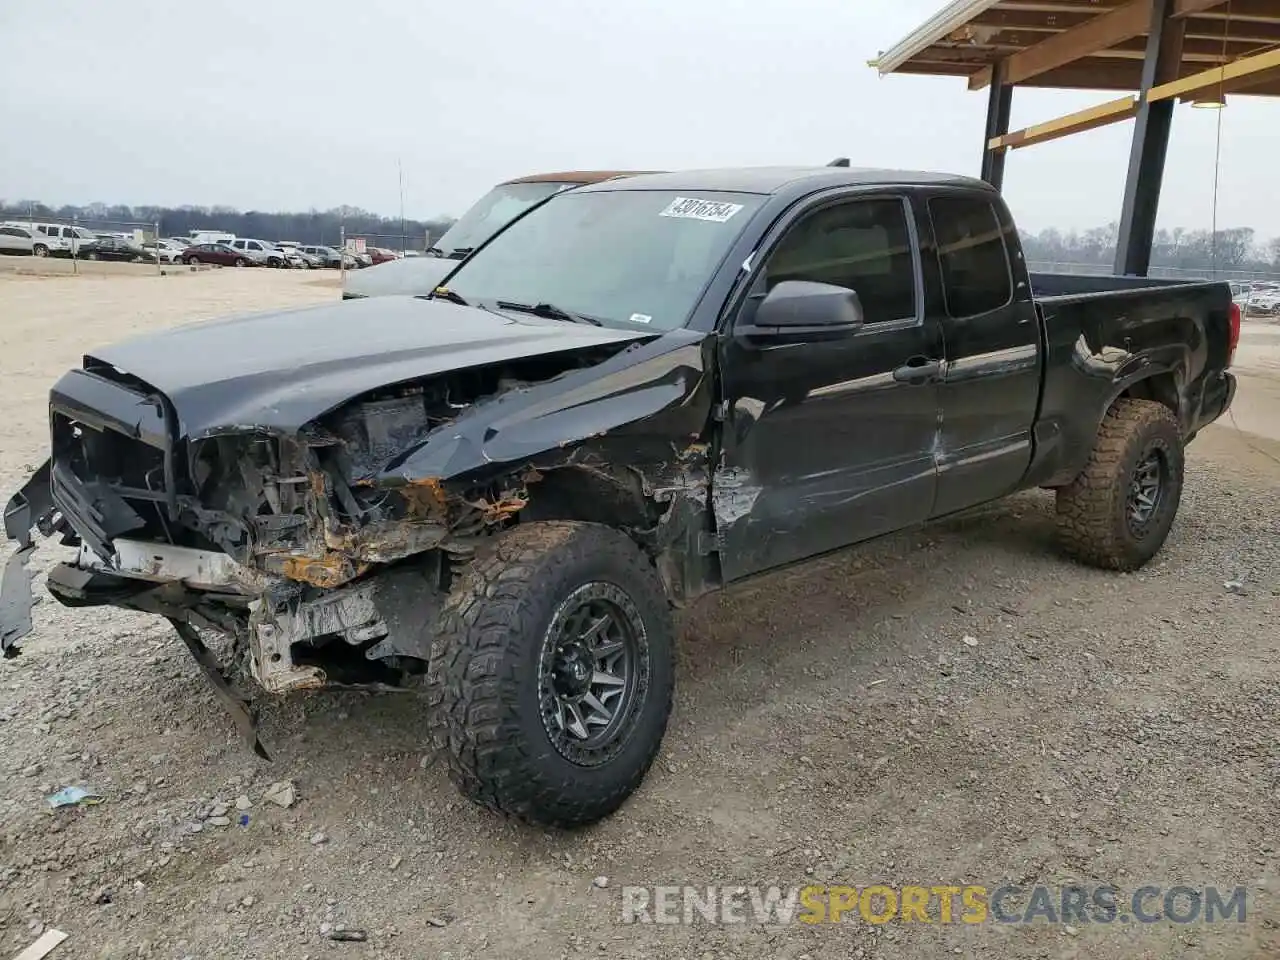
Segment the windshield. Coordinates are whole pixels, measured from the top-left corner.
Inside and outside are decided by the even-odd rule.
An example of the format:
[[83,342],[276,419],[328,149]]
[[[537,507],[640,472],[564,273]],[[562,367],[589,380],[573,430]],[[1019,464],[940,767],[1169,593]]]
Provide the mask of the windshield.
[[482,244],[517,216],[538,202],[567,187],[575,185],[561,182],[506,183],[494,188],[463,214],[434,245],[446,255],[460,249],[472,249]]
[[672,329],[684,325],[715,270],[764,197],[750,194],[619,190],[563,194],[522,218],[458,268],[447,284],[450,291],[473,303],[503,301],[534,305],[544,303],[613,324]]

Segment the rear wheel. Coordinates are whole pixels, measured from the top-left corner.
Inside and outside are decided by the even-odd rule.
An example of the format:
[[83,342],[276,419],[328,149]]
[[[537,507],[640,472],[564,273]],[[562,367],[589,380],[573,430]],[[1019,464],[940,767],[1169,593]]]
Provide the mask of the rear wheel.
[[33,254],[38,257],[47,257],[49,254],[49,248],[43,244],[36,244],[33,248]]
[[433,742],[447,757],[451,779],[466,796],[489,809],[550,826],[572,827],[594,822],[614,812],[639,785],[658,751],[670,711],[674,684],[674,628],[665,594],[650,561],[625,534],[603,525],[572,522],[523,524],[504,536],[489,554],[474,561],[450,593],[433,646],[428,677]]
[[1183,483],[1184,465],[1183,444],[1177,419],[1166,406],[1152,401],[1123,398],[1117,401],[1104,417],[1089,463],[1071,484],[1057,491],[1057,518],[1060,537],[1066,551],[1080,561],[1106,569],[1135,570],[1148,562],[1165,542],[1177,512]]

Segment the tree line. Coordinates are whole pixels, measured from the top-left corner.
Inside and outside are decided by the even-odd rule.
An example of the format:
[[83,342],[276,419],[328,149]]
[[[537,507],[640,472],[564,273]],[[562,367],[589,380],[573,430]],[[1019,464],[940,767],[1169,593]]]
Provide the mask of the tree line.
[[30,200],[8,201],[0,199],[0,219],[73,222],[92,230],[113,232],[140,229],[150,232],[158,222],[160,236],[188,236],[194,230],[214,230],[273,241],[294,241],[305,244],[338,245],[342,236],[376,238],[376,245],[400,248],[402,237],[406,248],[423,249],[429,236],[433,242],[453,223],[451,218],[443,216],[427,220],[389,218],[355,207],[343,206],[324,211],[286,212],[241,211],[227,206],[184,206],[178,207],[109,205],[101,203],[54,206]]
[[[1153,267],[1171,268],[1192,271],[1242,271],[1263,272],[1280,271],[1280,237],[1261,242],[1253,228],[1241,227],[1216,230],[1191,230],[1180,228],[1158,229],[1153,242],[1151,263]],[[1021,234],[1026,260],[1064,264],[1110,265],[1114,262],[1119,224],[1113,223],[1083,231],[1063,231],[1053,228]]]

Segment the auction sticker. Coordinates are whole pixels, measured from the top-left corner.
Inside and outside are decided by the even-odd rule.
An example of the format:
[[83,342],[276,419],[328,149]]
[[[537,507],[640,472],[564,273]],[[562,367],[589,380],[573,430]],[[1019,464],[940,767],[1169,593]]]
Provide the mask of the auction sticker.
[[742,204],[682,197],[676,197],[660,214],[659,216],[702,220],[722,223],[727,221],[735,215],[743,208]]

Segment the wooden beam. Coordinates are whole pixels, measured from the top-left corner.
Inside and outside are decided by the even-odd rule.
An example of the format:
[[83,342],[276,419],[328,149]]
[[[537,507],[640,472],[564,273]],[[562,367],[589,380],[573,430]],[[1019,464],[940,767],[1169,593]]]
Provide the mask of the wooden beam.
[[1196,15],[1213,19],[1230,19],[1231,23],[1250,22],[1275,23],[1279,18],[1274,0],[1231,0],[1229,8],[1222,0],[1210,3],[1205,0],[1176,0],[1174,17]]
[[1187,21],[1186,34],[1187,40],[1201,40],[1214,41],[1220,44],[1225,32],[1230,42],[1253,45],[1254,49],[1280,43],[1280,13],[1273,23],[1258,22],[1245,22],[1207,19],[1199,17]]
[[1028,10],[1010,10],[1003,7],[995,7],[972,20],[973,25],[997,27],[1003,30],[1057,33],[1082,24],[1096,14],[1091,11],[1076,11],[1069,13]]
[[1177,98],[1193,98],[1198,95],[1232,92],[1261,84],[1280,77],[1280,50],[1273,50],[1268,52],[1240,59],[1233,62],[1152,87],[1148,93],[1148,100],[1153,101]]
[[990,140],[988,146],[990,150],[1005,149],[1016,149],[1061,138],[1069,135],[1126,120],[1135,116],[1138,109],[1138,97],[1130,95],[1048,121],[1030,126]]
[[[1008,83],[1016,85],[1046,71],[1069,64],[1120,42],[1145,33],[1149,24],[1152,0],[1131,0],[1122,6],[1087,21],[1081,25],[1057,34],[1008,57],[1005,62],[1005,75]],[[969,89],[980,89],[990,82],[980,70],[970,78]]]
[[1172,16],[1176,18],[1184,17],[1202,13],[1223,4],[1225,0],[1175,0]]

